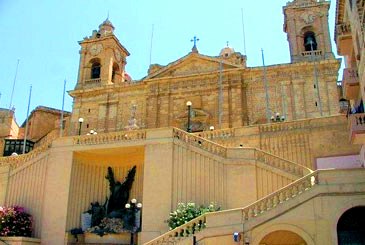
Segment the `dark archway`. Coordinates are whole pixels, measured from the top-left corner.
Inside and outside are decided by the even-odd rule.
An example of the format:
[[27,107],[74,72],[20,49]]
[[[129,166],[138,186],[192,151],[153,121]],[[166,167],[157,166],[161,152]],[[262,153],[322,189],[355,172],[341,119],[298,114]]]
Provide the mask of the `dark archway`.
[[304,43],[305,51],[313,51],[317,50],[317,42],[315,37],[315,33],[311,31],[309,31],[304,34]]
[[361,245],[365,244],[365,207],[360,205],[359,207],[355,207],[348,210],[341,216],[338,222],[337,227],[338,245]]
[[93,62],[91,68],[91,79],[95,79],[100,78],[101,68],[101,66],[99,62]]

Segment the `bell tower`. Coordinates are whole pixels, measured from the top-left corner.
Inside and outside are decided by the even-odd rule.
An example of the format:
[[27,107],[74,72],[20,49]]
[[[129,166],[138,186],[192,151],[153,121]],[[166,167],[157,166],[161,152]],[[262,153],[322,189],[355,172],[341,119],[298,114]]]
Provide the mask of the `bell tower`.
[[291,62],[297,62],[311,60],[314,58],[319,59],[327,59],[334,58],[331,45],[329,32],[328,19],[328,14],[330,5],[330,1],[320,0],[294,0],[283,7],[284,17],[284,30],[287,34],[287,38],[289,43],[291,58]]
[[80,59],[78,81],[75,89],[87,89],[112,84],[116,84],[126,82],[125,73],[126,57],[129,56],[129,52],[120,43],[116,36],[114,34],[114,27],[110,21],[107,18],[103,23],[99,25],[99,30],[93,30],[91,37],[86,37],[81,41],[79,43],[81,47],[80,54]]

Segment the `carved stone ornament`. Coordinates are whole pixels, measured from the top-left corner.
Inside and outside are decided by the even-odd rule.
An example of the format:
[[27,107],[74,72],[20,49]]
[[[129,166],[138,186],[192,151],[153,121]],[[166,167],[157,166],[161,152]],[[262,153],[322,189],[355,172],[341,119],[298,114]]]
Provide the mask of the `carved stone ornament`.
[[95,44],[90,47],[90,53],[95,56],[96,55],[97,55],[101,52],[103,48],[102,44],[98,43],[100,44]]
[[303,13],[301,16],[302,21],[303,20],[305,24],[312,24],[314,21],[316,17],[314,13],[310,12],[305,12],[307,13]]

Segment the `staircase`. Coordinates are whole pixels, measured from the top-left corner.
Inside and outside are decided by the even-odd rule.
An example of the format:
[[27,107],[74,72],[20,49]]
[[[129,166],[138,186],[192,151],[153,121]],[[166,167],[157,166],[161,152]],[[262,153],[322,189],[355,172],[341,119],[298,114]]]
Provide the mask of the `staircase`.
[[[174,128],[173,131],[173,137],[178,140],[181,141],[190,146],[196,147],[208,152],[219,156],[226,159],[229,158],[228,151],[233,149],[241,151],[242,153],[249,152],[253,152],[255,160],[265,165],[276,168],[280,171],[287,173],[296,177],[297,178],[302,177],[312,172],[312,170],[304,166],[269,153],[253,147],[235,147],[237,148],[227,147],[223,146],[208,139],[192,134],[190,134],[180,129]],[[233,135],[228,131],[223,131],[223,135]],[[221,135],[221,132],[218,134]]]
[[[318,175],[319,171],[315,171],[303,177],[281,189],[257,201],[246,207],[242,208],[210,213],[207,213],[196,218],[187,223],[168,232],[157,238],[145,243],[145,245],[153,245],[176,244],[182,242],[203,231],[205,228],[210,227],[209,219],[215,216],[220,216],[224,215],[230,217],[236,217],[233,218],[224,219],[233,225],[241,224],[241,225],[249,221],[253,220],[269,211],[282,206],[282,204],[294,199],[299,196],[311,191],[317,184]],[[231,224],[221,224],[226,226]]]

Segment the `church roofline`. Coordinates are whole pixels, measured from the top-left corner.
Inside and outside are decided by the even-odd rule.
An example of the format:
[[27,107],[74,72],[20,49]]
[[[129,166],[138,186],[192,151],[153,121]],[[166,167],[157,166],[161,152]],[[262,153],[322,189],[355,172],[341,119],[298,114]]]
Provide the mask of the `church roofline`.
[[190,57],[194,57],[192,56],[198,57],[205,60],[219,63],[222,62],[222,64],[231,66],[237,68],[242,68],[242,66],[241,66],[227,62],[219,56],[213,56],[203,55],[199,53],[195,52],[189,52],[188,54],[176,60],[171,62],[166,65],[161,67],[160,69],[153,73],[146,76],[141,79],[142,81],[145,80],[151,79],[160,74],[166,71],[172,67],[181,63],[186,60]]

